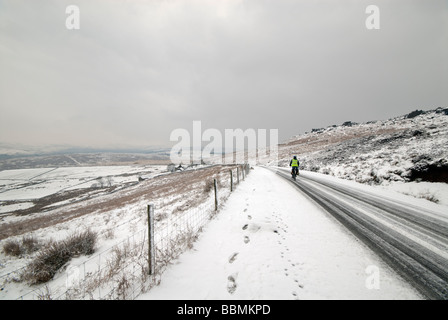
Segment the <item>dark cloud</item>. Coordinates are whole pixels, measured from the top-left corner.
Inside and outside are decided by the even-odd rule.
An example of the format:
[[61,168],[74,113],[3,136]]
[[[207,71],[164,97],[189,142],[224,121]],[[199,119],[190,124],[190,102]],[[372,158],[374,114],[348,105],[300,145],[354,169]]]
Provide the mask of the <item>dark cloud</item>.
[[303,1],[281,0],[263,1],[249,0],[214,1],[160,0],[136,1],[77,1],[81,14],[81,30],[65,29],[66,8],[72,1],[44,1],[2,0],[0,4],[0,142],[41,145],[52,144],[68,144],[82,146],[140,146],[169,144],[170,132],[177,128],[191,129],[193,120],[201,120],[205,128],[255,128],[278,129],[281,140],[310,129],[343,122],[347,120],[360,121],[383,119],[408,112],[416,108],[433,108],[447,104],[448,71],[446,61],[448,54],[448,6],[445,1],[375,1],[380,10],[380,30],[367,30],[365,25],[367,1]]

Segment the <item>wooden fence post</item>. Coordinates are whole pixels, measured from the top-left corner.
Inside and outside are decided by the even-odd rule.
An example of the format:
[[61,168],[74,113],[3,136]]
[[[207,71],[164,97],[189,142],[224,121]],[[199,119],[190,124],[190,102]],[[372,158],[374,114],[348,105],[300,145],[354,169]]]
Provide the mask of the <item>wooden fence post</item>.
[[154,274],[155,270],[155,261],[154,230],[154,206],[155,205],[151,204],[147,206],[148,222],[148,274],[150,275]]
[[234,171],[230,170],[230,191],[233,192],[233,172]]
[[237,182],[238,186],[240,181],[239,180],[239,174],[240,176],[239,170],[240,172],[239,167],[240,167],[238,164],[237,169]]
[[214,179],[214,186],[215,202],[215,211],[219,210],[218,209],[218,203],[217,188],[217,181],[218,180]]

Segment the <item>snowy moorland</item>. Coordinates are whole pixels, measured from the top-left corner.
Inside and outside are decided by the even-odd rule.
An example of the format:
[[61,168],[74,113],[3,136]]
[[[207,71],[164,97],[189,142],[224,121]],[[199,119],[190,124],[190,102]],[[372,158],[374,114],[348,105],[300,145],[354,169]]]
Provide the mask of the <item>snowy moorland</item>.
[[362,183],[383,187],[442,204],[448,205],[448,109],[440,109],[425,111],[415,111],[405,115],[382,121],[373,121],[358,124],[348,121],[341,125],[335,125],[324,128],[314,129],[308,133],[296,136],[279,145],[278,153],[279,165],[285,167],[289,167],[289,161],[293,155],[297,155],[302,169],[325,174]]
[[65,167],[6,170],[0,171],[0,213],[2,217],[9,213],[27,214],[39,211],[45,211],[52,208],[94,197],[138,184],[139,179],[144,179],[159,174],[166,169],[166,166],[101,166],[97,167]]
[[[326,213],[311,203],[304,195],[270,171],[254,165],[244,182],[240,166],[198,166],[182,172],[170,173],[167,166],[139,165],[130,166],[44,167],[0,171],[0,299],[328,299],[418,299],[423,298],[376,255]],[[416,206],[425,207],[445,215],[448,202],[447,173],[448,109],[439,109],[425,112],[415,112],[388,120],[358,124],[350,122],[321,129],[294,137],[278,146],[278,160],[273,165],[288,169],[290,157],[298,155],[304,175],[315,175],[348,183],[354,188],[366,188],[382,197],[390,197]],[[148,277],[147,207],[151,202],[155,207],[157,267],[154,276]],[[34,267],[47,250],[57,248],[62,243],[65,257],[46,279],[37,278]],[[381,288],[370,288],[366,281],[372,266],[381,272]],[[70,244],[83,235],[91,247]],[[219,211],[214,200],[213,179],[217,180]]]
[[[230,169],[237,173],[235,166],[216,167],[196,166],[180,172],[169,172],[166,166],[106,166],[102,167],[83,167],[7,170],[0,172],[2,181],[0,227],[0,299],[105,299],[131,299],[146,286],[154,285],[157,278],[148,279],[147,253],[147,228],[148,224],[147,205],[154,204],[154,210],[156,248],[158,256],[157,275],[175,257],[191,244],[199,230],[214,212],[213,179],[217,180],[219,205],[227,198],[230,192]],[[48,260],[46,254],[58,249],[47,269],[35,271],[39,261]],[[76,286],[67,280],[75,278]],[[126,285],[132,282],[132,289]]]

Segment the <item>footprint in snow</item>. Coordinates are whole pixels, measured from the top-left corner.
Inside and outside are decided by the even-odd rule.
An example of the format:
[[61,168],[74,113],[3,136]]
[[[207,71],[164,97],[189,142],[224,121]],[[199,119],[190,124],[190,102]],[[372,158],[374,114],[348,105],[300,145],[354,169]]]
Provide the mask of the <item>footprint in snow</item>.
[[304,287],[304,285],[298,282],[300,281],[296,279],[294,281],[297,283],[299,288],[303,289]]
[[236,253],[233,253],[230,257],[228,261],[229,263],[233,263],[236,259],[236,257],[237,257],[239,253],[238,252],[234,252]]
[[250,242],[250,238],[247,236],[245,236],[244,239],[244,243],[246,243],[246,244]]
[[233,294],[236,290],[237,289],[236,278],[237,275],[235,274],[228,276],[227,291],[231,294]]

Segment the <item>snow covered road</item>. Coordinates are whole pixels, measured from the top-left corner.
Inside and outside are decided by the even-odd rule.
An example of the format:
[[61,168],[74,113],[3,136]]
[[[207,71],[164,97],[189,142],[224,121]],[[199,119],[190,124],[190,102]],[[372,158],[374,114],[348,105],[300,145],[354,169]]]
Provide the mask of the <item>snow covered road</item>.
[[[448,216],[443,212],[433,211],[408,202],[404,203],[388,195],[382,195],[367,188],[361,189],[356,185],[341,185],[340,181],[334,181],[323,176],[310,173],[305,173],[294,183],[297,187],[338,220],[368,245],[405,278],[430,299],[448,299]],[[276,172],[290,181],[289,173],[281,170]]]
[[175,261],[162,276],[160,285],[141,295],[138,299],[179,299],[183,300],[224,299],[417,299],[423,298],[417,291],[399,276],[375,253],[353,235],[333,217],[311,201],[296,188],[273,172],[256,166],[245,181],[238,186],[221,211],[206,227],[191,251],[186,252]]

